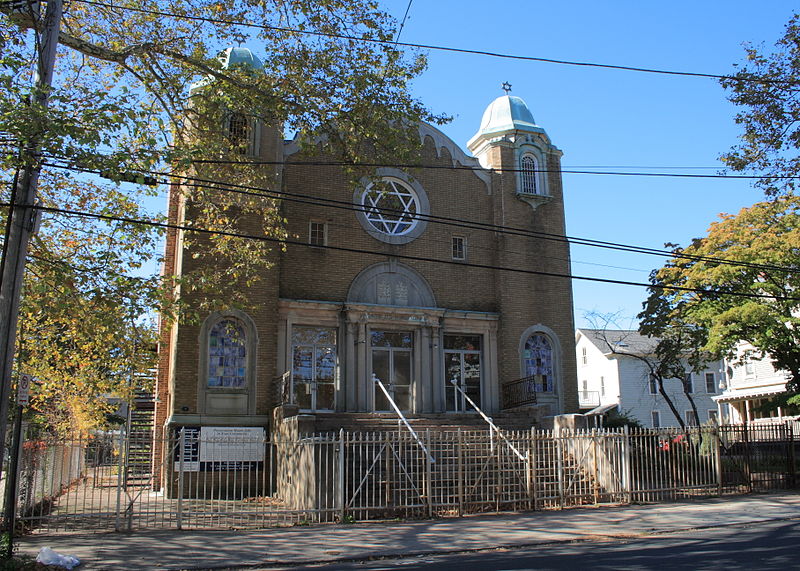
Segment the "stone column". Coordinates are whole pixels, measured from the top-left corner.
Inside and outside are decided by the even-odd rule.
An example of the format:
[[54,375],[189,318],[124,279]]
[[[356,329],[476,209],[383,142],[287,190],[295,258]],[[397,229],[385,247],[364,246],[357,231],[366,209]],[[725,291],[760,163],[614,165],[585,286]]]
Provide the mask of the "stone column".
[[344,370],[342,393],[344,402],[342,404],[341,410],[346,411],[353,411],[358,410],[357,373],[357,342],[359,323],[351,321],[351,315],[345,314]]
[[443,365],[442,361],[443,353],[441,329],[440,319],[437,318],[431,322],[429,338],[431,342],[431,391],[432,399],[431,406],[432,412],[445,412],[445,396],[443,374]]
[[357,325],[356,375],[355,377],[357,410],[362,412],[371,411],[373,405],[372,392],[373,390],[369,366],[367,342],[367,326],[366,319],[361,319]]
[[433,396],[434,386],[432,371],[432,353],[431,330],[425,323],[419,330],[419,336],[418,334],[419,355],[415,360],[419,365],[418,369],[420,372],[419,378],[415,379],[416,391],[417,395],[415,411],[425,413],[433,412]]
[[500,386],[503,380],[499,375],[497,343],[497,328],[494,324],[484,336],[484,341],[485,345],[483,353],[485,364],[485,369],[482,381],[484,382],[483,396],[485,399],[485,408],[487,412],[492,413],[500,412],[502,405],[500,398]]

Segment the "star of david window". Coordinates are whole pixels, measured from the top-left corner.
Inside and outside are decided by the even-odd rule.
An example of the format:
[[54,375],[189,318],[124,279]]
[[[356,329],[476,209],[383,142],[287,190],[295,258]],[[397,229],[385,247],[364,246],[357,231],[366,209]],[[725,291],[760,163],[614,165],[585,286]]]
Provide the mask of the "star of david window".
[[392,244],[405,244],[415,239],[423,232],[426,225],[425,215],[429,214],[429,204],[425,192],[419,183],[397,169],[382,168],[375,173],[381,178],[364,178],[362,189],[354,194],[354,201],[359,208],[356,214],[364,229],[375,239]]
[[369,186],[364,192],[362,202],[368,222],[379,232],[390,235],[400,236],[412,231],[417,222],[418,206],[418,198],[412,188],[398,179],[387,177],[378,183]]

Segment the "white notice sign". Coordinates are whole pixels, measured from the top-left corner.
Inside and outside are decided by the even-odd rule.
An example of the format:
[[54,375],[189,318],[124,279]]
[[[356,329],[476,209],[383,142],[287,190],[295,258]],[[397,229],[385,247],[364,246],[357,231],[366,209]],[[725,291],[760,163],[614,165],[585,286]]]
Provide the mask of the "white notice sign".
[[27,406],[29,403],[29,393],[30,385],[34,378],[25,374],[20,374],[19,376],[17,396],[17,405],[22,406]]
[[200,434],[199,461],[204,462],[263,462],[265,453],[265,432],[263,427],[201,427]]

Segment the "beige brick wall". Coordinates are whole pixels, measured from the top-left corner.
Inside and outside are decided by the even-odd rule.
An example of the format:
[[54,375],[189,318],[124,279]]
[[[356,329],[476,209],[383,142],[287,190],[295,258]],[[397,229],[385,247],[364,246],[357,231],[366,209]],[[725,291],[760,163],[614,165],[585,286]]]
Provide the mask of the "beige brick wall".
[[[328,223],[328,244],[378,253],[374,255],[292,245],[283,252],[274,251],[274,267],[266,271],[263,280],[246,292],[250,302],[248,312],[256,323],[259,338],[256,390],[257,414],[267,414],[276,370],[277,336],[277,302],[279,298],[344,302],[353,279],[366,267],[399,255],[451,260],[451,235],[467,236],[469,263],[569,274],[569,251],[567,243],[430,222],[422,236],[405,245],[389,245],[373,238],[360,225],[354,211],[286,200],[282,206],[290,239],[308,242],[308,224],[310,220]],[[519,347],[521,334],[531,325],[542,324],[557,334],[561,349],[561,387],[565,412],[578,411],[571,285],[569,279],[429,262],[398,259],[422,274],[432,287],[438,307],[476,311],[499,312],[498,351],[501,383],[521,377]],[[516,181],[515,172],[495,172],[490,187],[469,170],[433,169],[406,169],[427,191],[431,214],[560,235],[564,235],[564,212],[560,173],[550,172],[548,182],[552,200],[535,210],[515,196]],[[198,403],[199,324],[181,326],[171,347],[167,333],[162,331],[162,344],[178,357],[178,366],[168,374],[167,360],[159,377],[160,419],[166,418],[166,402],[173,413],[195,413]],[[284,191],[352,204],[354,187],[343,171],[335,166],[286,165],[281,179]],[[453,165],[447,149],[436,150],[428,137],[423,150],[422,163],[443,166]],[[493,165],[514,166],[513,148],[500,146],[489,151]],[[171,376],[175,392],[172,402],[163,394],[166,377]],[[269,160],[278,153],[274,144],[262,144],[263,156]],[[548,170],[558,171],[560,159],[555,152],[549,157]],[[183,251],[183,261],[188,270],[195,261]],[[330,160],[330,156],[306,157],[302,160]],[[252,233],[258,229],[250,226],[243,229]]]

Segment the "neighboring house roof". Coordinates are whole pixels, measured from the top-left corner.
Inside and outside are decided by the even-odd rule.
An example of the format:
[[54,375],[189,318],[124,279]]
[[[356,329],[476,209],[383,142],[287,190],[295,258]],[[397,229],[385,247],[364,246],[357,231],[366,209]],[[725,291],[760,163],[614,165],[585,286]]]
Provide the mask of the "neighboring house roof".
[[644,355],[649,355],[653,353],[659,340],[657,338],[649,337],[640,334],[635,330],[584,329],[582,328],[577,331],[584,336],[606,355],[615,354]]

